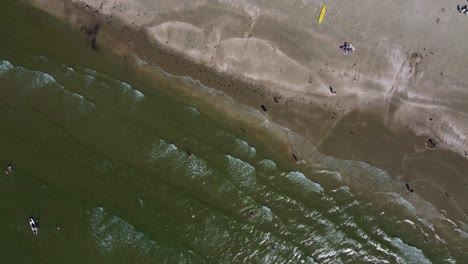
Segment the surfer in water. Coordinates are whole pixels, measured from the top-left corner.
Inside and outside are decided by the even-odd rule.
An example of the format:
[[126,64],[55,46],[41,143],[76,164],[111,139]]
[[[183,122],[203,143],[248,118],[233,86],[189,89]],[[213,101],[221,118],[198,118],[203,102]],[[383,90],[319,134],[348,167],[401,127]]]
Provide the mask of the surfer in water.
[[39,219],[36,220],[32,217],[29,218],[29,223],[32,231],[34,235],[37,235],[38,233],[38,223]]
[[9,163],[7,166],[6,170],[5,171],[6,175],[8,175],[12,173],[13,172],[12,169],[12,164]]

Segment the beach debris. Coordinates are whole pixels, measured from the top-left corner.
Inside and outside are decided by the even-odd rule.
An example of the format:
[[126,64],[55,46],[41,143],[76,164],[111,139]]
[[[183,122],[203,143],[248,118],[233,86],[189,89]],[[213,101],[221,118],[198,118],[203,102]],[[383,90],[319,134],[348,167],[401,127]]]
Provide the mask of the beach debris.
[[436,149],[439,145],[439,143],[435,140],[431,138],[429,138],[426,142],[426,146],[431,149]]
[[278,97],[275,97],[273,98],[276,103],[279,103],[278,99],[276,98]]
[[445,194],[447,197],[451,197],[450,196],[446,191]]
[[334,94],[338,93],[334,90],[333,89],[331,86],[329,88],[331,93]]
[[13,172],[12,168],[12,164],[10,163],[9,163],[6,168],[5,173],[7,175],[11,174]]
[[326,8],[325,4],[324,6],[322,6],[319,16],[318,23],[320,24],[323,20],[325,14]]
[[350,134],[352,135],[356,134],[352,131],[350,131]]
[[245,133],[247,131],[243,128],[240,128],[243,133]]
[[340,48],[342,52],[345,57],[349,57],[348,56],[351,51],[355,51],[355,47],[351,44],[347,42],[344,42],[344,45],[340,46]]
[[265,106],[265,105],[262,104],[261,107],[263,110],[264,111],[266,112],[267,110]]
[[457,5],[457,9],[460,13],[467,14],[468,14],[468,6],[466,5],[460,7],[460,5]]
[[408,191],[413,192],[414,192],[414,190],[410,188],[409,184],[405,183],[405,185]]
[[297,160],[298,162],[298,159],[296,155],[294,154],[292,154],[292,155],[296,162]]
[[187,157],[190,159],[191,157],[192,159],[192,153],[188,150],[186,150]]

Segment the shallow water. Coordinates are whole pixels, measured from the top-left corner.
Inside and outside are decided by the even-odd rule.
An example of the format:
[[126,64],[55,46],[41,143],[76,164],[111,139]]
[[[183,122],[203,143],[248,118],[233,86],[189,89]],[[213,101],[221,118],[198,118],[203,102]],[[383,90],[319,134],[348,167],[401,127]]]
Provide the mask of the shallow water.
[[[161,93],[161,84],[136,80],[125,66],[102,53],[92,50],[82,36],[62,23],[15,1],[1,1],[0,6],[0,32],[3,37],[0,46],[0,159],[2,164],[13,163],[14,174],[0,176],[0,253],[4,263],[335,263],[347,262],[368,263],[412,263],[449,262],[466,256],[463,237],[468,235],[456,222],[453,230],[459,237],[456,244],[437,242],[438,233],[431,229],[432,224],[412,213],[413,205],[396,193],[386,192],[380,202],[357,198],[346,185],[346,179],[357,176],[379,178],[379,171],[353,161],[341,161],[330,158],[321,165],[303,172],[284,168],[285,161],[272,160],[260,143],[241,138],[226,124],[211,119],[191,105]],[[39,236],[32,235],[27,222],[30,215],[40,219]],[[433,245],[422,242],[425,236]]]

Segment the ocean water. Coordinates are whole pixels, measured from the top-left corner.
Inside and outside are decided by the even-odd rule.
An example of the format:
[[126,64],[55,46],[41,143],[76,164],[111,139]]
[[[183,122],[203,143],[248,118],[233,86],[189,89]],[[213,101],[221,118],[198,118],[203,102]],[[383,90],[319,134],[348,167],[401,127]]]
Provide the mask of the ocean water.
[[[436,214],[431,218],[420,212],[423,201],[407,199],[388,186],[372,200],[351,190],[354,181],[386,184],[390,182],[384,172],[357,161],[345,161],[323,156],[320,163],[301,171],[265,151],[261,142],[244,137],[226,122],[214,119],[191,104],[164,93],[163,84],[139,80],[123,63],[101,51],[94,51],[80,33],[61,22],[18,1],[0,1],[0,164],[13,163],[13,175],[0,175],[0,255],[3,263],[461,263],[467,259],[468,232],[466,223],[451,220]],[[28,225],[29,215],[39,219],[39,235],[34,236]]]

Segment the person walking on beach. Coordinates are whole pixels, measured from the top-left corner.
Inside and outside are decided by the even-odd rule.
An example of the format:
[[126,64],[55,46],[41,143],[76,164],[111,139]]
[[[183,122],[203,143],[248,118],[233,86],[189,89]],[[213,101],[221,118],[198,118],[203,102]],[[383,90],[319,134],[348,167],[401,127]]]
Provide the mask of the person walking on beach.
[[12,173],[13,171],[12,172],[12,167],[11,163],[9,163],[5,171],[6,175],[8,175]]

